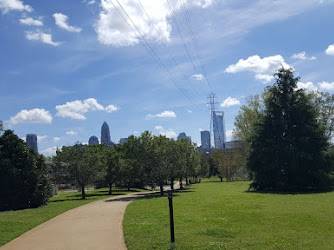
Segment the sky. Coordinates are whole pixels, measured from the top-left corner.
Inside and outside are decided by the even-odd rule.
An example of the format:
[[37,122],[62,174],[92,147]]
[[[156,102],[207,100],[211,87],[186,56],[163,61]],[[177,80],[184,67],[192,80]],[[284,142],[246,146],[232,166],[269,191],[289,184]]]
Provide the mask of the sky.
[[13,130],[21,139],[31,133],[37,134],[39,152],[47,156],[54,154],[57,147],[73,145],[77,142],[87,143],[90,136],[101,137],[101,126],[105,120],[109,125],[112,141],[117,143],[119,139],[133,135],[138,135],[147,130],[156,135],[162,134],[175,139],[179,133],[184,132],[200,146],[200,130],[210,130],[210,110],[208,104],[208,95],[214,93],[216,97],[216,109],[224,111],[227,139],[231,140],[235,117],[249,96],[261,93],[266,87],[274,83],[273,74],[281,67],[294,69],[294,75],[300,77],[299,88],[334,93],[334,0],[190,0],[79,0],[75,1],[59,0],[0,0],[0,120],[4,121],[4,128]]

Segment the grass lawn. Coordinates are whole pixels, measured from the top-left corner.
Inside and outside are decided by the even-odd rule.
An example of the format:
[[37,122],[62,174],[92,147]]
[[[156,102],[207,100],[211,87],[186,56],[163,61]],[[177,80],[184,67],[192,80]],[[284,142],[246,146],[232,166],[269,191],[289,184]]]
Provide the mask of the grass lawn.
[[[81,192],[60,192],[59,196],[50,198],[50,202],[46,205],[38,208],[33,209],[29,209],[14,211],[0,212],[0,246],[1,246],[22,234],[23,233],[52,218],[66,211],[71,209],[91,202],[100,199],[111,197],[108,193],[108,189],[106,188],[86,192],[86,200],[81,200]],[[113,195],[119,195],[129,193],[126,188],[113,188]],[[133,189],[129,192],[140,191],[139,189]]]
[[[220,183],[218,179],[208,179],[201,183],[187,187],[185,191],[177,192],[173,198],[174,208],[174,218],[176,245],[177,249],[321,249],[334,249],[334,192],[313,194],[274,194],[247,192],[250,182]],[[168,249],[170,240],[168,198],[152,195],[149,197],[134,201],[127,208],[123,224],[126,243],[129,250],[140,249]]]

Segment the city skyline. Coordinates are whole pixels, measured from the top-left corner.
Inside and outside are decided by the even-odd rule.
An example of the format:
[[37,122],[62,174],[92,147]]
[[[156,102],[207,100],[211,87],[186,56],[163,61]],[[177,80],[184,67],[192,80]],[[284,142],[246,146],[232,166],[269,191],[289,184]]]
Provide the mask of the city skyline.
[[4,129],[11,129],[22,139],[29,133],[37,134],[40,153],[48,156],[54,154],[57,147],[73,145],[77,142],[87,143],[92,135],[100,136],[100,125],[105,121],[109,124],[112,140],[116,142],[131,135],[138,135],[147,130],[156,135],[162,134],[175,139],[180,132],[186,132],[196,144],[201,145],[201,131],[210,129],[210,109],[207,98],[212,92],[216,94],[217,110],[224,111],[225,120],[226,140],[231,140],[234,120],[240,108],[250,95],[260,94],[266,86],[274,84],[274,72],[282,66],[293,68],[295,75],[302,77],[298,87],[334,93],[334,81],[332,67],[334,60],[334,37],[332,30],[334,0],[302,0],[296,1],[278,0],[273,3],[269,0],[239,1],[201,0],[170,1],[170,7],[165,0],[142,0],[142,7],[137,0],[121,1],[124,12],[117,2],[109,0],[81,1],[64,1],[0,0],[0,30],[3,35],[1,40],[0,83],[2,91],[0,95],[0,119],[4,121]]

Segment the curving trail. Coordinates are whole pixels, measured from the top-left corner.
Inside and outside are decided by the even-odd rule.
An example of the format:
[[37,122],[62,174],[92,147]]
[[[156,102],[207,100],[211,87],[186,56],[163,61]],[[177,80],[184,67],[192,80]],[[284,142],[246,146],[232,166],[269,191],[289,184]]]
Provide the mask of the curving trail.
[[152,192],[143,192],[117,196],[93,202],[73,209],[61,214],[23,234],[17,238],[0,248],[2,250],[25,250],[29,249],[38,250],[75,250],[92,249],[96,250],[105,249],[126,249],[123,234],[122,222],[126,207],[130,202]]

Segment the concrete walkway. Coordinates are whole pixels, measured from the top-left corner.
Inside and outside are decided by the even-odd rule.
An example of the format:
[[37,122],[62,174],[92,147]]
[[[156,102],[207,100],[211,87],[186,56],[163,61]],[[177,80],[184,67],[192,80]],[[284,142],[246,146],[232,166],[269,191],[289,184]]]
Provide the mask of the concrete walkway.
[[70,210],[38,226],[27,232],[0,248],[2,250],[75,250],[92,249],[96,250],[111,249],[126,249],[123,234],[122,222],[126,207],[130,202],[152,192],[146,192],[144,193],[134,193],[126,195],[117,196],[103,200],[96,201]]

